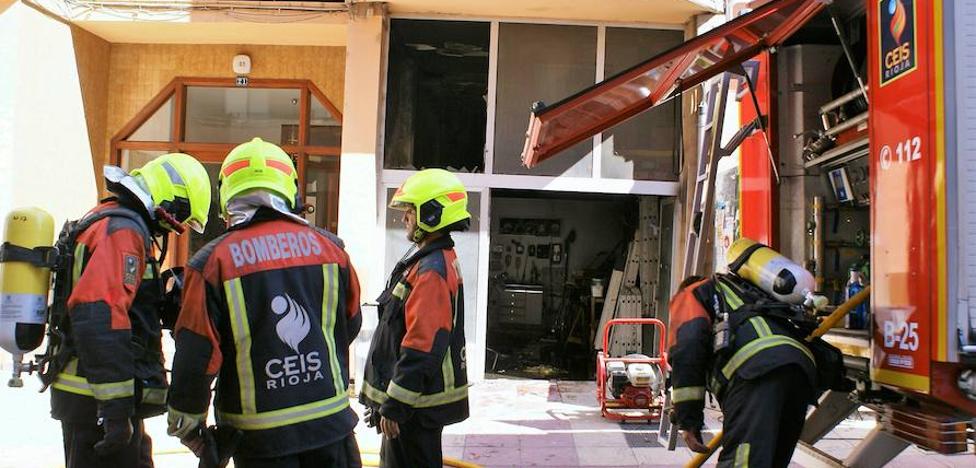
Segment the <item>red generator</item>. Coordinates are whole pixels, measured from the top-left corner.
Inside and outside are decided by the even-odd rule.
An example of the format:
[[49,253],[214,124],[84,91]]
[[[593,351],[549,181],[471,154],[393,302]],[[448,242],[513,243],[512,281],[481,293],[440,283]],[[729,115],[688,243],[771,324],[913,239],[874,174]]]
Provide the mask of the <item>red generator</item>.
[[[666,330],[663,321],[651,318],[609,319],[603,330],[603,346],[597,357],[597,398],[600,404],[602,417],[615,421],[640,421],[647,422],[660,420],[665,394],[665,382],[668,366],[665,345]],[[621,325],[655,326],[658,340],[657,355],[630,354],[620,357],[614,357],[609,355],[609,346],[612,327]]]

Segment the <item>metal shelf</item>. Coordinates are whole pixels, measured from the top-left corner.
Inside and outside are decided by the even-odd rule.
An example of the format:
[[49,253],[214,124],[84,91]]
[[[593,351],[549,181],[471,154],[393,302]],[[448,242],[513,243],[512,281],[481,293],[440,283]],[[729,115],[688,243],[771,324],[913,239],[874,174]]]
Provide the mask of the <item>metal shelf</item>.
[[864,137],[825,152],[820,156],[804,163],[806,169],[823,165],[827,167],[832,167],[846,163],[867,155],[869,152],[868,137]]

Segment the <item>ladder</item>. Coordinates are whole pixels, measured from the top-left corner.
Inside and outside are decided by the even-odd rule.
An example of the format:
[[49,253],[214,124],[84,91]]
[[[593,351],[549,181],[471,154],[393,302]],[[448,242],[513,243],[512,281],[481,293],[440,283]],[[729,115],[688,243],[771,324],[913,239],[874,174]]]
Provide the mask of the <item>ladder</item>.
[[[748,85],[748,91],[755,96],[749,73],[745,68],[739,67],[711,80],[707,86],[703,109],[700,118],[700,138],[694,194],[692,200],[692,215],[689,220],[688,229],[688,236],[681,278],[704,273],[706,266],[706,261],[713,246],[715,182],[720,159],[733,153],[744,140],[757,131],[765,131],[765,122],[757,103],[753,98],[757,115],[756,119],[740,128],[731,138],[726,146],[722,146],[722,136],[724,129],[725,111],[730,99],[729,92],[732,80],[744,80]],[[668,441],[668,450],[674,450],[677,442],[677,430],[671,426],[668,414],[672,404],[670,392],[666,392],[665,415],[661,420],[659,431],[659,439]],[[744,93],[740,92],[731,99],[741,98]]]
[[694,193],[692,200],[692,214],[689,219],[688,234],[681,279],[703,271],[708,249],[712,247],[712,239],[714,208],[715,179],[722,150],[721,141],[724,125],[726,103],[732,77],[730,72],[726,72],[711,81],[706,90],[706,95],[703,101],[705,105],[701,117],[699,150]]
[[[730,139],[726,146],[721,146],[724,127],[725,111],[730,99],[729,92],[732,80],[744,80],[748,85],[748,90],[754,98],[755,94],[750,76],[755,70],[750,71],[741,66],[712,80],[706,92],[701,120],[700,148],[695,183],[695,189],[692,201],[692,215],[689,220],[688,235],[681,279],[696,274],[701,274],[705,269],[709,250],[713,246],[715,181],[717,174],[719,160],[734,153],[744,140],[757,131],[762,131],[765,137],[765,121],[757,102],[753,99],[757,117],[739,129]],[[740,99],[745,92],[740,92],[734,99]],[[773,164],[773,173],[778,175]]]

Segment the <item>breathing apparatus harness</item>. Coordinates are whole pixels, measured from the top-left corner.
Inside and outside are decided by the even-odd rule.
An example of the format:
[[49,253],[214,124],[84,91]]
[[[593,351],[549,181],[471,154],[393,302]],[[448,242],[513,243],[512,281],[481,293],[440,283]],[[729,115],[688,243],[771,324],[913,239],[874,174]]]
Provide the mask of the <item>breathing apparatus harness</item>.
[[[105,172],[107,188],[117,195],[101,201],[106,202],[116,201],[120,206],[106,209],[90,214],[80,219],[65,222],[54,246],[29,249],[5,242],[0,250],[0,261],[26,262],[52,271],[53,299],[47,309],[47,347],[30,366],[29,372],[37,371],[42,383],[41,392],[45,391],[56,379],[76,353],[70,338],[67,303],[72,293],[75,279],[73,274],[84,259],[76,256],[79,235],[100,220],[111,217],[128,219],[137,226],[143,237],[147,266],[151,272],[151,280],[159,289],[157,311],[164,328],[172,329],[178,314],[182,285],[182,268],[174,268],[163,272],[159,271],[168,251],[168,237],[160,222],[177,231],[182,225],[162,207],[154,207],[150,216],[152,201],[135,179],[118,168],[107,166]],[[154,353],[134,337],[132,344],[136,357]],[[154,255],[154,245],[159,253],[158,257]]]
[[852,381],[846,379],[842,353],[838,349],[819,338],[811,340],[806,339],[817,327],[819,323],[813,311],[804,304],[793,304],[777,300],[762,289],[736,274],[752,253],[765,246],[757,244],[748,248],[729,266],[729,274],[717,273],[711,276],[710,287],[697,289],[695,293],[697,300],[714,310],[713,326],[715,366],[713,370],[713,390],[718,394],[724,385],[718,378],[719,370],[732,357],[736,331],[755,316],[774,320],[786,329],[788,336],[803,344],[812,353],[816,365],[818,378],[817,387],[820,391],[830,390],[849,391],[853,389]]

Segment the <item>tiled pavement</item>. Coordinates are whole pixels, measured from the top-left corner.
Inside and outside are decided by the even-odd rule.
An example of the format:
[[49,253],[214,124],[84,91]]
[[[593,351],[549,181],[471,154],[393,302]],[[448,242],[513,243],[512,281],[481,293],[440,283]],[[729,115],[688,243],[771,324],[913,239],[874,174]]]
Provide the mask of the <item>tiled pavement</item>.
[[[445,455],[488,467],[593,467],[682,466],[693,454],[683,446],[670,453],[657,438],[656,426],[611,423],[600,417],[592,382],[555,382],[505,379],[484,381],[471,388],[472,417],[465,422],[446,428],[443,440]],[[48,396],[36,394],[36,379],[31,379],[25,389],[15,390],[0,386],[0,468],[63,466],[60,427],[48,417]],[[196,467],[195,461],[174,438],[165,435],[165,417],[147,420],[147,428],[154,440],[154,457],[157,467]],[[867,413],[862,420],[849,419],[817,445],[842,460],[874,424]],[[889,466],[899,468],[976,466],[976,457],[969,455],[947,457],[910,448],[897,457]],[[357,429],[357,437],[364,452],[376,452],[380,444],[379,435],[361,424]],[[711,432],[720,427],[717,411],[707,411],[706,423]],[[376,455],[364,455],[364,463],[377,461]]]
[[[592,467],[681,466],[692,457],[692,452],[681,445],[674,451],[667,451],[665,442],[657,439],[657,425],[620,424],[607,421],[600,416],[593,382],[555,382],[505,379],[484,381],[471,388],[472,416],[469,420],[445,429],[444,444],[445,456],[458,458],[487,467]],[[866,413],[863,420],[850,419],[828,435],[818,446],[836,457],[843,459],[873,426],[873,420]],[[924,452],[910,447],[888,466],[897,467],[976,467],[976,457],[969,455],[948,457]],[[707,438],[721,426],[718,411],[706,411]],[[379,445],[378,437],[359,428],[359,439],[362,446]],[[714,457],[707,466],[714,466]]]

